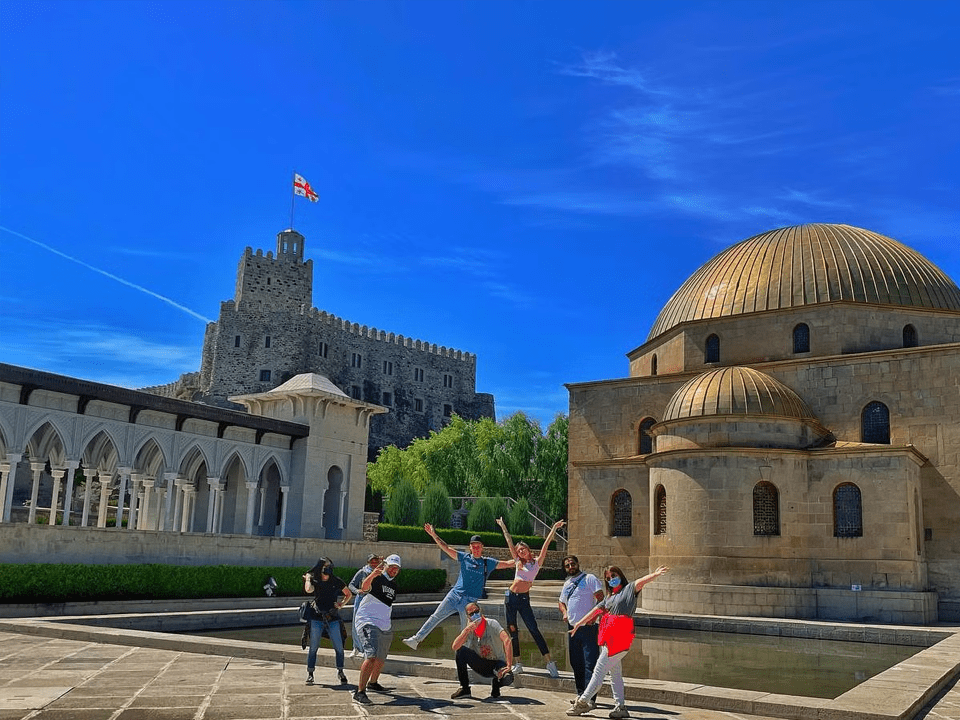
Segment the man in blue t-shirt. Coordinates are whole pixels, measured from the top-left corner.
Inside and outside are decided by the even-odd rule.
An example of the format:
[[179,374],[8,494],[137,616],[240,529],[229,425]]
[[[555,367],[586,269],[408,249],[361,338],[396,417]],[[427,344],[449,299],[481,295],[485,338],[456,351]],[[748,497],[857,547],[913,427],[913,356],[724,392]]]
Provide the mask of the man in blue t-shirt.
[[460,614],[461,628],[466,627],[468,620],[466,610],[467,605],[480,599],[483,594],[486,579],[494,569],[514,568],[514,562],[512,558],[500,561],[493,558],[482,556],[483,544],[479,535],[472,536],[469,545],[469,553],[455,550],[437,535],[432,524],[426,523],[424,528],[441,550],[460,564],[460,573],[455,584],[442,601],[436,610],[413,636],[403,639],[404,644],[415,650],[419,645],[440,622],[456,612]]

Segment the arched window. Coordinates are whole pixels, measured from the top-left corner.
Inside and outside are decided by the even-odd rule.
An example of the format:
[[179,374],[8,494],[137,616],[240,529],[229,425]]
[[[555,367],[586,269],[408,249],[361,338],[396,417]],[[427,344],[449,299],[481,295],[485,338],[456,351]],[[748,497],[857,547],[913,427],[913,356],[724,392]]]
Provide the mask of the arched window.
[[658,363],[657,354],[653,354],[651,360],[651,375],[655,377],[658,373]]
[[890,444],[890,430],[889,411],[886,405],[876,400],[866,405],[861,415],[861,443]]
[[838,486],[833,492],[834,516],[834,537],[863,537],[862,506],[861,492],[858,486],[852,483],[845,483]]
[[911,324],[907,324],[903,329],[903,348],[909,348],[918,347],[918,336],[915,327]]
[[810,335],[808,325],[804,323],[797,324],[793,331],[793,351],[795,354],[800,353],[805,353],[810,351]]
[[761,536],[780,536],[779,513],[779,494],[777,489],[771,482],[761,481],[756,484],[753,490],[753,501],[754,535]]
[[619,489],[613,494],[611,503],[612,509],[612,530],[611,535],[615,537],[628,537],[632,536],[632,499],[630,493],[624,489]]
[[667,521],[667,501],[665,489],[661,484],[656,487],[654,498],[654,510],[655,514],[654,523],[654,535],[661,535],[666,533]]
[[652,418],[645,418],[640,424],[638,428],[638,450],[639,454],[648,454],[653,452],[653,439],[649,432],[650,428],[657,422]]
[[712,334],[706,339],[705,348],[705,363],[716,363],[720,361],[720,339],[716,334]]

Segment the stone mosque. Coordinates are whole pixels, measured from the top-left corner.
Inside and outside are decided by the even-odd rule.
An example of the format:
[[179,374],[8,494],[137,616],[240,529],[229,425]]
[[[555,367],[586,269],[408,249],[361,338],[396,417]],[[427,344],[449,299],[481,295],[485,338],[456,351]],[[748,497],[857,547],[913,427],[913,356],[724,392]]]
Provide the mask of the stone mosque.
[[569,543],[586,567],[620,562],[634,578],[661,564],[672,572],[643,590],[642,608],[661,612],[918,623],[960,619],[960,288],[931,262],[900,242],[864,229],[838,224],[813,224],[773,230],[739,242],[707,262],[682,285],[661,310],[645,342],[628,353],[629,377],[569,384]]

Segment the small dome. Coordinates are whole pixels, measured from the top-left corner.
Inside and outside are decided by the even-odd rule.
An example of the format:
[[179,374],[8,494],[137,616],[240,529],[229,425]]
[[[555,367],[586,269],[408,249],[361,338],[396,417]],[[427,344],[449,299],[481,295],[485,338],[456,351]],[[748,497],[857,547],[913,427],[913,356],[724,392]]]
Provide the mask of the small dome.
[[648,336],[648,341],[680,324],[692,321],[841,301],[960,311],[960,288],[942,271],[916,251],[892,239],[870,231],[846,225],[826,224],[809,224],[770,231],[742,241],[722,252],[704,265],[682,285],[662,309]]
[[733,366],[707,372],[696,377],[686,383],[673,395],[664,412],[664,421],[688,418],[721,415],[767,415],[808,420],[816,420],[815,416],[803,400],[792,390],[776,379],[752,368]]

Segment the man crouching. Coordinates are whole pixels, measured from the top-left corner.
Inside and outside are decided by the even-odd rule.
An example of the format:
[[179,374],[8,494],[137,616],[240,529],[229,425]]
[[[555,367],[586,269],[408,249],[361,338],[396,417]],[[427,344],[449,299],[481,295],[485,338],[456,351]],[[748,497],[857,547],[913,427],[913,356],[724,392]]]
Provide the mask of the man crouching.
[[500,697],[500,688],[512,684],[514,678],[510,669],[513,663],[512,643],[509,635],[496,620],[484,616],[478,603],[472,602],[465,607],[469,620],[467,625],[452,643],[452,648],[456,653],[456,664],[460,687],[451,695],[452,699],[471,696],[468,666],[483,677],[492,678],[491,697]]

